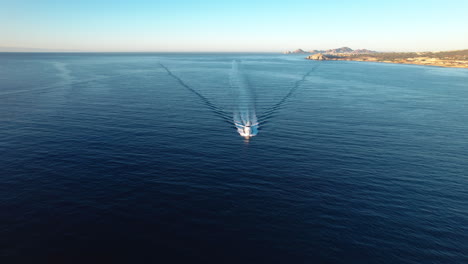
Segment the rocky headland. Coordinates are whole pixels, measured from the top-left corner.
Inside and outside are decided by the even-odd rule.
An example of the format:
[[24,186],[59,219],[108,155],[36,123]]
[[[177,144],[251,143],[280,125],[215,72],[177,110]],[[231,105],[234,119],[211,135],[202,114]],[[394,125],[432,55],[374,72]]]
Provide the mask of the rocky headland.
[[286,51],[282,53],[284,54],[305,54],[310,52],[307,52],[301,49],[297,49],[293,51]]

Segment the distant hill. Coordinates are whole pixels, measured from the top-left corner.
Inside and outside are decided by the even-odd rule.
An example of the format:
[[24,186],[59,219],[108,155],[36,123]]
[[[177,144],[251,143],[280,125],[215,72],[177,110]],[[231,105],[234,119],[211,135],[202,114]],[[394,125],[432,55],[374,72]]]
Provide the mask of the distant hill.
[[354,51],[354,50],[348,47],[340,47],[342,48],[330,49],[325,51],[324,53],[328,54],[343,53],[350,53]]
[[283,53],[286,54],[298,54],[309,53],[316,54],[314,53],[331,54],[367,54],[376,53],[378,52],[366,49],[360,49],[354,50],[348,47],[342,47],[340,48],[324,50],[312,50],[307,52],[301,49],[298,49],[294,51],[287,51]]
[[319,51],[316,53],[331,54],[365,54],[376,53],[378,52],[366,49],[360,49],[354,50],[348,47],[340,47],[342,48],[331,49]]
[[358,49],[351,52],[353,54],[364,54],[379,53],[379,52],[366,49]]

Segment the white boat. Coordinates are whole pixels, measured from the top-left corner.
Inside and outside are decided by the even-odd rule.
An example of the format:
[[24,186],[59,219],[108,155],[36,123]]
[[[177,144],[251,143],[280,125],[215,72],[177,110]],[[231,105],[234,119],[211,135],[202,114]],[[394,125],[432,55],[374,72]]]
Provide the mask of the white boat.
[[237,126],[238,130],[238,133],[243,137],[247,139],[248,139],[256,135],[256,133],[254,130],[253,125],[249,122],[248,122],[244,125]]

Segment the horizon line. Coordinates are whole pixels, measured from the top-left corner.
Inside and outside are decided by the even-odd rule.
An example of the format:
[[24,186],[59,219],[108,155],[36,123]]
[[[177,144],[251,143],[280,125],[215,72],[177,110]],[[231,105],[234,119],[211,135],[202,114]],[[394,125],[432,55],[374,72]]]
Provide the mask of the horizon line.
[[[184,51],[176,50],[172,51],[164,50],[166,51],[150,50],[127,50],[129,51],[122,50],[83,50],[61,49],[34,48],[16,47],[10,47],[0,46],[0,53],[283,53],[300,49],[304,51],[304,53],[313,53],[308,50],[305,50],[300,48],[289,50],[290,49],[278,50],[264,50],[260,51],[250,50],[241,51],[237,50],[222,50],[218,51],[212,50],[205,51],[197,50],[188,50]],[[459,51],[468,49],[468,47],[464,49],[435,50],[417,51],[410,51],[386,50],[384,51],[376,50],[376,52],[383,53],[393,53],[400,52],[404,53],[411,52],[436,52],[455,51]],[[343,46],[339,48],[350,47],[348,46]],[[316,50],[323,50],[321,49],[313,49]],[[301,54],[300,52],[295,54]]]

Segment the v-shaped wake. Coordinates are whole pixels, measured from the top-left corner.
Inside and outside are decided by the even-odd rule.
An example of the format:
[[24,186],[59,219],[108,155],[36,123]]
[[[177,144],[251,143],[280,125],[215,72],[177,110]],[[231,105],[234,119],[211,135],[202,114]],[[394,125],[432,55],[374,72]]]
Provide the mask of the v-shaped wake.
[[248,83],[244,74],[243,74],[241,62],[234,60],[232,66],[229,77],[230,81],[230,85],[236,95],[236,103],[234,107],[232,117],[220,107],[214,104],[207,98],[195,89],[188,85],[179,77],[170,71],[171,70],[160,62],[160,66],[167,72],[169,76],[176,80],[180,85],[199,97],[201,101],[217,115],[229,123],[233,124],[239,134],[246,139],[250,139],[252,137],[257,135],[260,128],[260,124],[264,123],[276,113],[282,106],[298,89],[307,78],[309,76],[317,69],[318,65],[307,72],[298,80],[294,84],[287,93],[280,101],[269,108],[260,116],[258,118],[256,113],[255,98],[252,90]]

